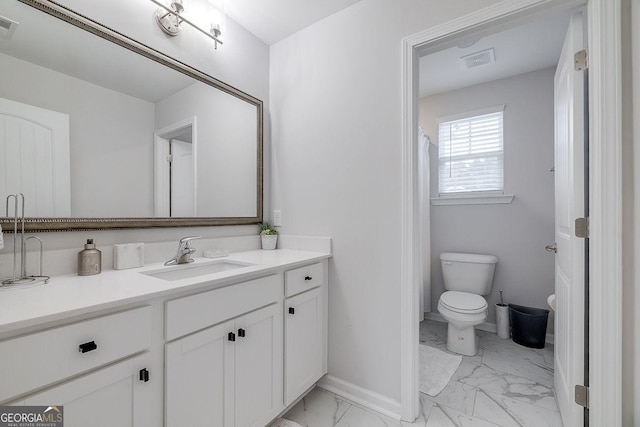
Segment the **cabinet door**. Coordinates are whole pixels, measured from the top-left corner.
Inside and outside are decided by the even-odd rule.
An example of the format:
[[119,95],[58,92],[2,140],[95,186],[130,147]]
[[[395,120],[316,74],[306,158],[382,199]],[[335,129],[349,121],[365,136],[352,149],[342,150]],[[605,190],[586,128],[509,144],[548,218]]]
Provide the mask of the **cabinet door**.
[[287,299],[285,303],[285,405],[289,405],[304,392],[322,377],[325,372],[324,353],[324,305],[322,295],[323,288],[319,287]]
[[170,427],[199,426],[222,427],[232,427],[233,403],[232,388],[230,389],[233,379],[228,367],[232,362],[234,342],[229,339],[238,339],[229,335],[234,328],[233,320],[224,323],[175,341],[166,345],[165,373],[166,419],[165,426]]
[[140,380],[140,370],[144,368],[148,359],[147,354],[135,358],[132,358],[39,393],[27,397],[20,403],[29,406],[34,405],[63,406],[64,422],[65,427],[110,427],[147,426],[152,424],[149,418],[151,406],[151,387],[152,373],[149,373],[149,381]]
[[283,408],[283,341],[282,318],[282,303],[277,303],[263,308],[236,319],[236,325],[238,338],[234,346],[235,351],[234,364],[234,396],[235,400],[234,421],[234,427],[262,427],[272,420]]

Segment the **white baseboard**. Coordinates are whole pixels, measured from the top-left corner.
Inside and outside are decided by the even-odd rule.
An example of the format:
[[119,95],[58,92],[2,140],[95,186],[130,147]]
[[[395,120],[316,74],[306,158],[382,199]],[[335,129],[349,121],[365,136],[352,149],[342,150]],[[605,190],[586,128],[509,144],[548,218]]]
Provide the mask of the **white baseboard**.
[[[435,312],[426,312],[423,317],[427,320],[438,321],[438,322],[447,323],[443,316],[439,313]],[[485,322],[475,327],[478,329],[484,331],[493,333],[497,333],[497,328],[496,324],[492,323]],[[554,334],[547,333],[545,337],[545,343],[554,345]]]
[[327,375],[318,382],[317,386],[359,406],[369,409],[396,420],[400,420],[401,403],[388,397],[364,388],[330,375]]

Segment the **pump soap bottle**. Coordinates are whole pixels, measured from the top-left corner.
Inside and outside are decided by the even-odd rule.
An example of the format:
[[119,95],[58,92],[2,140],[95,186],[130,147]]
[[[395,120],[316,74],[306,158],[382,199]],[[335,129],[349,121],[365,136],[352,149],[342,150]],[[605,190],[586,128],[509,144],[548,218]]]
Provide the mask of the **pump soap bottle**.
[[85,249],[78,253],[78,276],[85,276],[99,274],[101,271],[101,251],[96,249],[92,239],[88,239],[86,244],[84,246]]

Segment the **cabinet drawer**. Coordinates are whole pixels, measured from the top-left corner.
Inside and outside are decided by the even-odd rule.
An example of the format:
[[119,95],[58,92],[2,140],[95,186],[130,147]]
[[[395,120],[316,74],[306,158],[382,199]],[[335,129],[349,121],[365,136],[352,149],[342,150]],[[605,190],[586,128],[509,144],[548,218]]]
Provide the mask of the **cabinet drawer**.
[[47,385],[147,349],[151,342],[151,308],[147,306],[140,308],[92,319],[7,340],[0,342],[1,361],[0,366],[0,402],[27,392]]
[[169,341],[224,321],[272,303],[282,298],[282,279],[280,275],[273,275],[193,295],[167,302],[166,311],[166,340]]
[[323,284],[324,279],[323,275],[324,271],[322,262],[287,271],[285,274],[285,292],[286,298],[308,290]]

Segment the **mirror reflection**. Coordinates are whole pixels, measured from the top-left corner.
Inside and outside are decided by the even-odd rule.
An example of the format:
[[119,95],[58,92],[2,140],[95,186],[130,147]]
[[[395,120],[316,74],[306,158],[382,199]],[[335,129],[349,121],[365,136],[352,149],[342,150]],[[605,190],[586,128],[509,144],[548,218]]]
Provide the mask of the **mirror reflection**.
[[173,217],[256,218],[260,216],[261,174],[261,102],[250,97],[236,96],[130,51],[17,1],[7,1],[0,4],[0,16],[19,23],[12,35],[0,39],[0,66],[4,72],[0,84],[0,164],[6,165],[0,173],[0,197],[21,192],[26,198],[25,216],[29,217],[118,218]]

